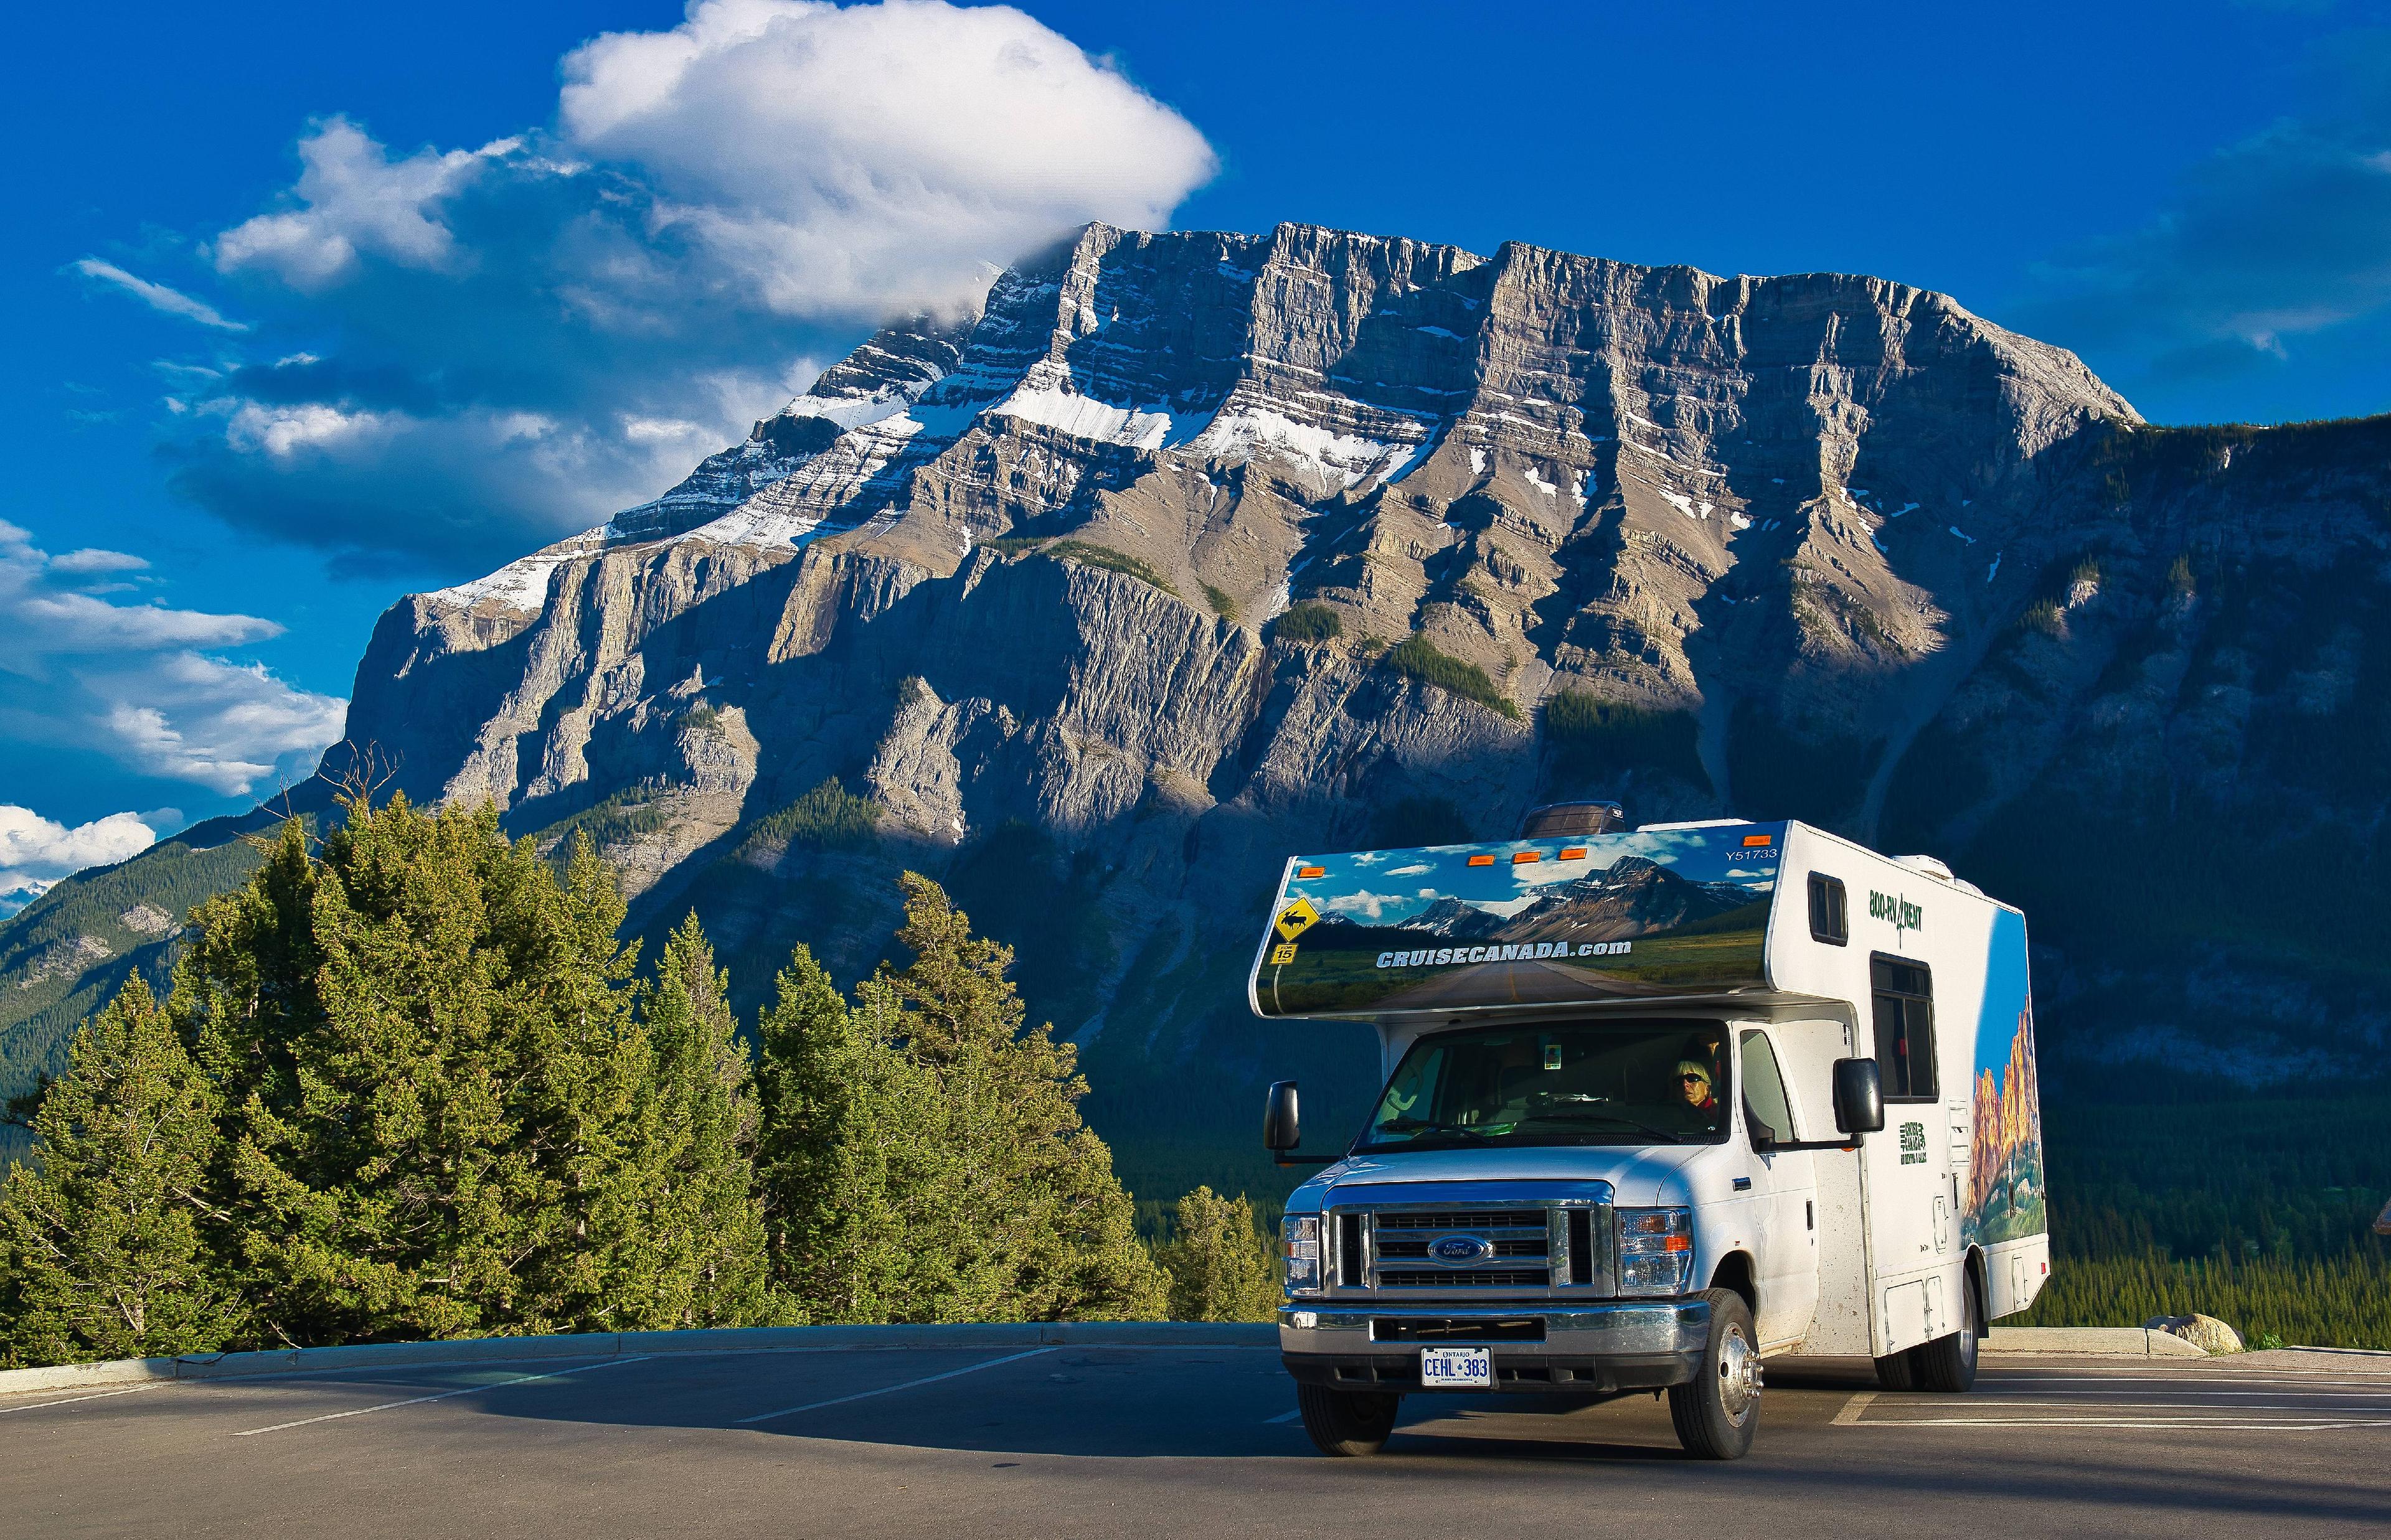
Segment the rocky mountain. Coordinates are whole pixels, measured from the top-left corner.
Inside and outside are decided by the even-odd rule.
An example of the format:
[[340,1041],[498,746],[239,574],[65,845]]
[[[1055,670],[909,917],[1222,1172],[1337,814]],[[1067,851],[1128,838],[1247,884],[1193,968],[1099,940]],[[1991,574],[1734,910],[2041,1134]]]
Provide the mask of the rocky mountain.
[[[697,908],[750,999],[798,938],[855,972],[884,944],[900,867],[933,871],[1019,954],[1027,993],[1087,1050],[1098,1123],[1137,1184],[1174,1192],[1245,1149],[1259,1081],[1299,1072],[1348,1099],[1370,1071],[1349,1029],[1262,1030],[1246,1016],[1241,980],[1283,858],[1298,850],[1500,836],[1532,800],[1621,795],[1636,819],[1799,815],[1900,849],[1930,849],[2034,916],[2049,1070],[2149,1064],[2258,1083],[2288,1063],[2380,1068],[2385,1018],[2368,991],[2391,699],[2385,540],[2391,425],[2153,430],[2070,354],[1986,323],[1944,295],[1858,276],[1720,276],[1506,244],[1493,254],[1289,225],[1264,236],[1089,230],[996,279],[977,314],[893,325],[664,496],[462,587],[403,598],[375,629],[334,765],[368,748],[413,797],[496,801],[520,833],[595,837],[653,928]],[[72,899],[71,881],[0,930],[0,996],[12,938]]]
[[1527,942],[1552,940],[1603,941],[1625,939],[1695,924],[1723,916],[1751,901],[1744,894],[1721,895],[1645,857],[1627,855],[1601,873],[1592,874],[1544,893],[1502,926],[1499,940]]
[[1496,936],[1504,929],[1504,917],[1456,898],[1440,897],[1403,923],[1403,930],[1432,934],[1450,941],[1480,941]]

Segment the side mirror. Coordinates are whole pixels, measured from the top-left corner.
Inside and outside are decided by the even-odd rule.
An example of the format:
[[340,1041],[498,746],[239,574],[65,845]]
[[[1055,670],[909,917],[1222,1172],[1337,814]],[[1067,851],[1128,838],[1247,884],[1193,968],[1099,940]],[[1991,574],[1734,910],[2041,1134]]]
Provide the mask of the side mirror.
[[1275,1154],[1294,1150],[1299,1144],[1299,1085],[1295,1081],[1283,1081],[1272,1084],[1268,1093],[1263,1135],[1264,1148]]
[[1837,1126],[1842,1133],[1854,1136],[1880,1132],[1885,1127],[1880,1067],[1874,1059],[1844,1058],[1833,1064],[1833,1104]]

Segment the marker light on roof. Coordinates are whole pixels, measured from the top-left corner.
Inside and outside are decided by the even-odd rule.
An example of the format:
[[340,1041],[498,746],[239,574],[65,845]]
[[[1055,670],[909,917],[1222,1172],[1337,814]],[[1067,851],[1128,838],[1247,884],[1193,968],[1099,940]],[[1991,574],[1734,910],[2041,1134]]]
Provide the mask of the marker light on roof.
[[1773,836],[1762,834],[1746,836],[1742,841],[1743,846],[1747,848],[1767,847],[1773,842]]
[[1513,853],[1511,860],[1514,865],[1536,864],[1541,858],[1540,853],[1532,851]]
[[1471,855],[1467,860],[1467,865],[1471,866],[1487,866],[1494,864],[1494,857],[1491,854]]
[[1586,857],[1587,852],[1585,847],[1565,847],[1559,851],[1557,859],[1562,861],[1583,860]]
[[1298,873],[1299,879],[1313,879],[1325,876],[1325,867],[1314,866],[1299,867]]

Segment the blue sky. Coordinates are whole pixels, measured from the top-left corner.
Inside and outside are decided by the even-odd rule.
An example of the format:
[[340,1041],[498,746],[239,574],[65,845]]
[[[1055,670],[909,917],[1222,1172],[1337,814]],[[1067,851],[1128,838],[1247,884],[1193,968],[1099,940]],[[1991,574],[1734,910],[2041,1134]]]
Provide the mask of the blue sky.
[[[1945,290],[1990,318],[2073,348],[2156,421],[2283,420],[2391,408],[2391,6],[2329,3],[1956,6],[1048,5],[958,16],[921,3],[839,15],[788,0],[718,0],[687,23],[675,5],[420,4],[394,11],[281,5],[39,8],[13,20],[21,68],[4,101],[10,239],[0,247],[0,887],[128,853],[146,834],[246,805],[305,766],[336,721],[375,618],[403,593],[460,581],[655,492],[851,345],[877,308],[946,302],[986,262],[1083,218],[1254,230],[1291,218],[1491,250],[1504,239],[1727,273],[1854,269]],[[769,11],[793,40],[775,51],[720,40]]]

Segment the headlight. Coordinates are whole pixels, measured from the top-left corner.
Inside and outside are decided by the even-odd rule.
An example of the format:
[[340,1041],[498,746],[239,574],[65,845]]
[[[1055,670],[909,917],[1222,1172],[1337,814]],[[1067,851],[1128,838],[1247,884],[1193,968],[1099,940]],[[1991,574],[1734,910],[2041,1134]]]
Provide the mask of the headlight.
[[1319,1215],[1285,1215],[1282,1227],[1285,1290],[1290,1294],[1321,1292],[1322,1270]]
[[1687,1292],[1694,1256],[1689,1208],[1681,1207],[1615,1210],[1619,1264],[1619,1292],[1623,1295],[1675,1295]]

